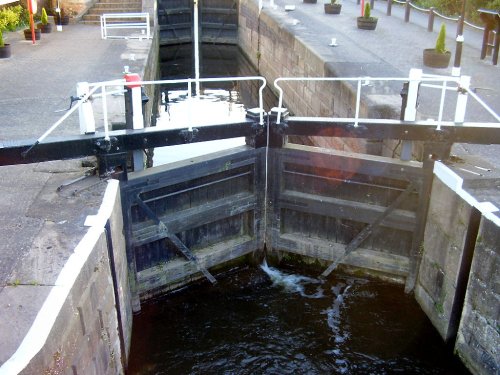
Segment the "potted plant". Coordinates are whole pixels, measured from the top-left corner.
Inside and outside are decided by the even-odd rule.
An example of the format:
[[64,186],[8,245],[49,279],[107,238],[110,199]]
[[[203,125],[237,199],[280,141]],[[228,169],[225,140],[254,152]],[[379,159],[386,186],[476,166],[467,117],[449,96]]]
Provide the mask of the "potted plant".
[[[26,40],[32,40],[32,33],[31,28],[26,28],[28,29],[24,29],[24,35]],[[41,30],[37,28],[34,29],[35,35],[35,40],[40,40],[41,38]]]
[[56,9],[56,11],[54,13],[54,23],[57,25],[68,25],[69,23],[69,16],[63,8],[59,8],[61,9]]
[[11,51],[10,44],[7,44],[4,42],[2,29],[0,26],[0,58],[9,58],[11,55]]
[[357,26],[359,29],[368,30],[375,30],[375,29],[377,25],[378,18],[376,17],[372,17],[371,14],[370,4],[368,1],[365,5],[363,16],[359,17],[357,17]]
[[447,68],[449,64],[451,56],[451,52],[446,49],[445,41],[446,37],[446,27],[444,23],[441,26],[440,31],[437,38],[435,48],[424,49],[423,54],[423,59],[424,65],[429,67],[436,68]]
[[51,33],[52,31],[52,26],[48,21],[48,17],[45,8],[42,8],[41,17],[41,24],[38,25],[38,27],[41,31],[43,33]]
[[330,2],[324,4],[324,10],[326,14],[340,14],[342,5],[340,2],[340,0],[330,0]]

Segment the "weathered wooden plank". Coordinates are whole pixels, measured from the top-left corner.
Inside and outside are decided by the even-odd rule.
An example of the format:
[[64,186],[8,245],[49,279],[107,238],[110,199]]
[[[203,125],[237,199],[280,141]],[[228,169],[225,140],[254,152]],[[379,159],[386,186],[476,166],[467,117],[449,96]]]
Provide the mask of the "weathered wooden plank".
[[282,163],[290,162],[300,164],[314,166],[321,168],[339,170],[353,174],[362,174],[385,177],[397,180],[404,180],[416,182],[422,179],[422,163],[414,161],[405,161],[379,156],[363,154],[359,154],[337,150],[308,146],[292,144],[287,144],[285,148],[278,151],[283,153]]
[[173,243],[191,263],[191,264],[195,266],[198,271],[202,272],[205,277],[213,284],[217,282],[211,273],[199,262],[198,258],[192,253],[190,249],[186,247],[184,243],[175,235],[170,235],[169,238]]
[[225,8],[207,7],[203,7],[201,11],[203,15],[204,14],[213,14],[232,15],[237,15],[237,10],[233,8]]
[[321,277],[327,277],[337,266],[341,260],[343,258],[347,257],[351,252],[357,249],[366,238],[372,234],[374,229],[382,223],[386,217],[387,217],[413,192],[414,188],[413,184],[410,184],[404,192],[400,194],[398,198],[388,206],[382,214],[376,218],[376,220],[369,224],[359,232],[356,236],[345,248],[345,252],[341,259],[337,259],[329,266],[325,270],[321,275]]
[[[339,199],[328,197],[317,196],[298,192],[286,191],[281,194],[279,201],[280,207],[314,214],[351,220],[369,224],[375,221],[379,215],[383,213],[386,207]],[[383,220],[381,225],[398,229],[410,231],[415,229],[415,213],[407,211],[396,209],[388,217]]]
[[129,174],[129,180],[122,186],[132,193],[152,190],[156,188],[162,187],[200,178],[205,176],[246,166],[251,169],[261,151],[244,146],[240,146],[232,149],[222,151],[206,155],[164,165]]
[[[282,234],[276,241],[274,245],[274,249],[329,261],[334,261],[341,258],[344,252],[345,246],[342,244],[311,238],[304,238],[299,235],[289,234]],[[341,264],[359,267],[400,276],[407,276],[409,271],[409,261],[407,257],[380,252],[360,247],[356,252],[352,252],[348,256],[341,260]]]
[[202,24],[202,28],[206,29],[225,30],[237,30],[238,26],[235,24],[229,24],[213,23],[203,22]]
[[192,25],[191,24],[190,22],[185,22],[183,23],[175,23],[163,25],[159,25],[160,31],[174,30],[183,29],[190,29]]
[[[383,179],[376,177],[357,174],[345,174],[341,171],[329,169],[320,169],[314,166],[308,166],[286,163],[283,173],[283,179],[282,190],[287,190],[300,191],[306,193],[343,199],[352,200],[384,206],[388,206],[408,185],[407,181],[399,180]],[[418,198],[416,193],[413,198],[400,207],[413,211],[416,209]]]
[[[142,294],[158,288],[163,287],[178,280],[188,277],[198,272],[196,266],[191,262],[180,259],[176,259],[158,266],[150,268],[137,273],[138,292]],[[258,249],[258,243],[248,236],[241,236],[241,237],[217,244],[195,252],[200,265],[207,269],[242,256]]]
[[162,9],[158,9],[158,16],[160,16],[167,15],[167,16],[183,14],[191,15],[192,11],[191,12],[191,8],[187,7],[182,7],[182,8]]
[[[240,194],[224,199],[214,201],[201,206],[187,209],[172,215],[159,216],[159,218],[167,227],[171,233],[176,233],[198,227],[224,218],[241,214],[255,209],[257,204],[255,196],[247,193],[240,193]],[[132,227],[134,238],[132,244],[134,246],[139,246],[151,241],[155,241],[164,237],[167,235],[158,232],[156,223],[151,220],[150,221],[139,223],[134,223]]]

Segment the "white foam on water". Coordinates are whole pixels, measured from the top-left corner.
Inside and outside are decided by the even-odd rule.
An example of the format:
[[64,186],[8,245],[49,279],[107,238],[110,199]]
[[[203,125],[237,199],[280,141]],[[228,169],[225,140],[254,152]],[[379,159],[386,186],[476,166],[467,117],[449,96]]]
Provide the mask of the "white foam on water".
[[349,334],[341,329],[341,310],[344,304],[345,299],[350,295],[349,291],[352,286],[341,282],[331,288],[331,290],[335,298],[334,298],[332,306],[324,311],[322,312],[327,315],[327,323],[331,330],[333,334],[334,344],[340,344],[344,342],[349,338]]
[[292,293],[298,293],[303,297],[315,299],[324,297],[324,293],[321,285],[316,288],[316,292],[312,294],[306,294],[305,287],[310,284],[321,284],[322,281],[312,278],[300,275],[292,274],[287,274],[273,267],[269,267],[265,258],[260,267],[270,278],[273,283],[273,285],[282,287],[286,291]]

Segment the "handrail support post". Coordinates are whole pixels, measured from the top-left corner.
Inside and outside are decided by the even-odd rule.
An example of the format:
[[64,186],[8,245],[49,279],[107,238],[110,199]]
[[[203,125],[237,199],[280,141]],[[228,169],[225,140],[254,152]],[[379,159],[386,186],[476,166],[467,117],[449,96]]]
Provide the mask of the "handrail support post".
[[94,134],[96,130],[95,127],[95,121],[93,113],[92,106],[89,100],[89,86],[88,82],[77,82],[77,96],[79,99],[86,98],[78,109],[79,113],[80,133],[83,134]]
[[467,103],[468,97],[468,91],[470,86],[471,76],[460,76],[460,85],[458,89],[458,93],[456,106],[454,122],[458,125],[459,124],[463,124],[465,117]]
[[[404,115],[402,116],[404,121],[415,121],[416,117],[418,101],[418,96],[419,88],[422,77],[422,69],[411,69],[409,76],[409,81],[407,85],[407,89],[406,102],[404,96],[403,98]],[[402,143],[401,149],[400,160],[407,161],[411,160],[412,154],[413,145],[411,141],[404,140]]]

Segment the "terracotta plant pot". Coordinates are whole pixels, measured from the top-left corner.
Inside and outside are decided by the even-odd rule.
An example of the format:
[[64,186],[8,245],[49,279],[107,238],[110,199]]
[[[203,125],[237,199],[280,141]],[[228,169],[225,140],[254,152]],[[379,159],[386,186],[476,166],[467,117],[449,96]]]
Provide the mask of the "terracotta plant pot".
[[324,9],[326,14],[340,14],[342,6],[342,4],[337,4],[325,3],[324,5]]
[[357,26],[359,29],[368,30],[375,30],[377,25],[378,19],[379,18],[373,17],[368,17],[370,18],[362,17],[357,17]]
[[10,44],[4,44],[4,46],[2,47],[0,47],[0,59],[4,58],[8,58],[11,57],[11,48]]
[[444,53],[439,53],[433,48],[428,49],[424,49],[423,54],[423,61],[424,65],[429,67],[436,68],[448,68],[451,56],[451,52],[447,51]]
[[[32,40],[32,36],[31,29],[25,29],[24,31],[24,35],[26,40]],[[34,29],[35,33],[35,40],[40,40],[41,38],[41,33],[40,29]]]

